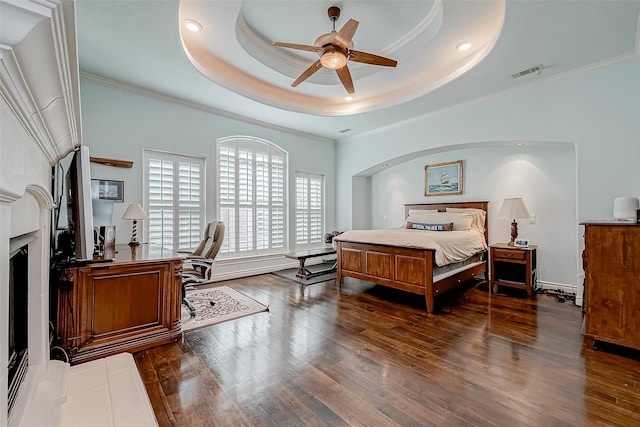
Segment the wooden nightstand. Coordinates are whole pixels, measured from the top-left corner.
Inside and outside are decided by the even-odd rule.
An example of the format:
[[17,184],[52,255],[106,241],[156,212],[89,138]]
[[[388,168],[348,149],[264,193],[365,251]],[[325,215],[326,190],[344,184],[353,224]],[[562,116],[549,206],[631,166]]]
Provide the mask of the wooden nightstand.
[[536,252],[537,246],[531,245],[526,248],[511,246],[507,244],[499,243],[490,246],[491,274],[491,288],[493,292],[497,292],[499,286],[504,286],[521,289],[526,289],[528,297],[532,295],[533,286],[536,276]]

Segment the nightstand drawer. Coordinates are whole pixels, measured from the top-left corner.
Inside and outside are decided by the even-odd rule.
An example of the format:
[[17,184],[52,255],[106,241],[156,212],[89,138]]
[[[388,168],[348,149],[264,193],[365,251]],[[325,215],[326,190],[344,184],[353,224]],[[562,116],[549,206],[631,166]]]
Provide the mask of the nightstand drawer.
[[497,258],[503,258],[514,259],[525,260],[527,254],[523,251],[517,250],[512,250],[494,249],[494,256]]

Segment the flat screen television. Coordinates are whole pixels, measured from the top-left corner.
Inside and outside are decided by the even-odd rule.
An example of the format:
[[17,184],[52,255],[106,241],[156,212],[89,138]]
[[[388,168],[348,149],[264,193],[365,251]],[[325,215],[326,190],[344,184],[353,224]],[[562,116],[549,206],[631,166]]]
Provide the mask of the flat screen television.
[[92,208],[90,165],[89,149],[85,146],[81,146],[75,153],[65,177],[65,184],[67,204],[68,230],[73,247],[73,255],[77,261],[89,260],[93,259],[94,247],[93,215]]

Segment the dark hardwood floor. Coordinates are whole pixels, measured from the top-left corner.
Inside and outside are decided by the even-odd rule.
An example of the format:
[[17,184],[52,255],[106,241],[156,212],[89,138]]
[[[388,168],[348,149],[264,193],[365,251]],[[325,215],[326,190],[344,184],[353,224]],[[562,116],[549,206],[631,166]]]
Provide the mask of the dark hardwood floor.
[[298,426],[302,425],[421,426],[529,426],[640,425],[640,363],[638,353],[612,348],[593,350],[580,335],[582,317],[580,308],[547,295],[489,295],[486,286],[471,287],[455,295],[441,297],[439,314],[427,315],[422,297],[346,278],[341,293],[337,293],[334,281],[304,287],[274,275],[261,275],[223,283],[269,306],[270,311],[185,333],[183,341],[134,354],[160,426]]

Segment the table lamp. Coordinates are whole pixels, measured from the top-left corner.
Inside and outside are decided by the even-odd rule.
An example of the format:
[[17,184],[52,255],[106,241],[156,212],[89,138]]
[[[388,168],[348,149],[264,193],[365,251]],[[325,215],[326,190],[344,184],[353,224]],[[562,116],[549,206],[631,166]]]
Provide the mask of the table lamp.
[[511,226],[511,238],[509,245],[513,246],[514,242],[518,235],[518,225],[516,219],[521,218],[529,218],[530,214],[522,198],[506,198],[503,202],[499,215],[499,218],[506,219],[513,219]]
[[131,242],[130,240],[129,245],[131,246],[138,246],[139,244],[137,237],[137,220],[144,220],[149,218],[142,208],[140,204],[136,203],[134,204],[130,204],[121,219],[124,220],[131,220],[133,221]]

